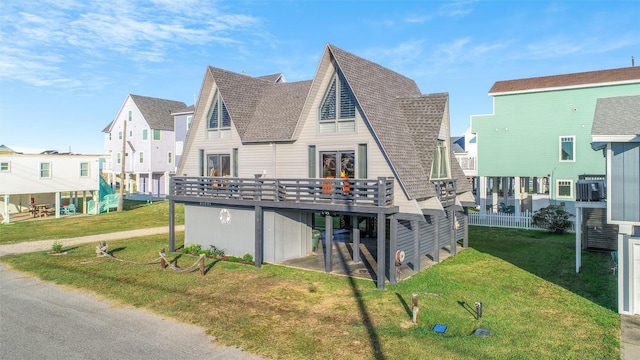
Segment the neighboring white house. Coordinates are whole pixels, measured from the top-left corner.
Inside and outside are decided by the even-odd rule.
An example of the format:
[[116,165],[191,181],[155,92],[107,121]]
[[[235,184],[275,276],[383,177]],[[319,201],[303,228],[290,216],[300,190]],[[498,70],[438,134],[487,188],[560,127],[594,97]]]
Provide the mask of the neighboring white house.
[[[597,100],[592,131],[592,147],[597,150],[603,150],[606,160],[606,192],[602,192],[602,188],[586,181],[583,185],[582,198],[588,197],[592,200],[600,199],[606,195],[606,222],[618,226],[617,242],[618,276],[618,311],[622,314],[640,314],[640,95],[602,98]],[[580,264],[580,258],[577,256],[577,268]],[[579,242],[575,245],[578,249]]]
[[[11,214],[29,211],[32,204],[45,204],[55,210],[55,216],[59,217],[62,204],[61,197],[63,192],[69,196],[69,201],[79,209],[86,211],[86,203],[94,191],[96,195],[99,189],[100,165],[101,155],[59,154],[29,154],[2,152],[0,158],[0,213],[2,217],[2,223],[9,223]],[[82,201],[78,202],[81,195]]]
[[108,182],[113,187],[119,181],[124,166],[126,191],[130,194],[135,193],[161,197],[165,195],[168,187],[169,175],[175,172],[177,164],[176,157],[176,140],[174,132],[175,113],[182,115],[187,107],[184,102],[134,95],[130,94],[126,99],[114,120],[103,130],[105,134],[104,143],[105,152],[110,155],[104,170]]

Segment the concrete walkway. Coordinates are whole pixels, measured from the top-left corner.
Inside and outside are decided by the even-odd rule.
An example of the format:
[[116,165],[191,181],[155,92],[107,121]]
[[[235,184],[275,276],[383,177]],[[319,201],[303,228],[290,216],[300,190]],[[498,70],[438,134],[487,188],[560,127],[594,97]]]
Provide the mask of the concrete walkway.
[[635,360],[640,359],[640,315],[621,315],[621,346],[622,358],[625,360]]
[[[101,241],[109,241],[125,239],[144,236],[168,233],[169,227],[163,227],[140,229],[116,232],[112,233],[93,235],[72,238],[56,239],[65,247],[87,243],[96,243],[96,245]],[[0,245],[0,256],[11,254],[15,254],[42,251],[50,250],[55,240],[49,240],[34,241],[11,244]],[[175,231],[184,231],[184,225],[177,225]]]

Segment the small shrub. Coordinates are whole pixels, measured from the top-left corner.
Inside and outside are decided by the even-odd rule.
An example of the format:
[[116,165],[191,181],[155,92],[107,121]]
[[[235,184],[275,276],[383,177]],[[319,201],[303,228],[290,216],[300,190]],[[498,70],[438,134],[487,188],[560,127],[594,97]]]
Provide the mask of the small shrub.
[[228,256],[227,261],[237,263],[242,261],[242,258],[234,256]]
[[199,254],[199,253],[201,250],[201,245],[197,244],[191,244],[189,245],[184,247],[182,251],[183,253],[194,254]]
[[533,215],[533,223],[546,229],[554,232],[558,234],[562,234],[567,230],[571,228],[572,223],[570,219],[573,215],[565,210],[563,206],[557,205],[550,205],[536,211]]
[[246,252],[242,259],[245,263],[253,263],[253,256],[251,254],[247,253]]
[[216,245],[211,245],[209,251],[212,256],[220,258],[225,256],[225,253],[223,249],[220,249],[215,246]]
[[52,253],[61,253],[63,248],[63,247],[62,243],[58,240],[55,240],[52,245],[51,250]]

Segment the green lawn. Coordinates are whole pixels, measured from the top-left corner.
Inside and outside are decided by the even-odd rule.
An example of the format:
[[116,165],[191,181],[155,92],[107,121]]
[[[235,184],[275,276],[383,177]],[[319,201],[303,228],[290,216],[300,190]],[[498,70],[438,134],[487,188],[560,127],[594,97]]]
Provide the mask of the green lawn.
[[[222,344],[239,346],[249,352],[275,359],[539,359],[620,359],[620,320],[615,308],[616,280],[611,271],[611,260],[608,253],[583,252],[583,271],[577,275],[574,270],[573,235],[559,236],[542,232],[470,227],[469,248],[397,285],[387,285],[384,291],[376,290],[375,284],[369,281],[271,265],[260,269],[242,264],[208,261],[205,277],[197,273],[183,274],[161,269],[158,264],[142,266],[96,257],[93,243],[71,248],[67,256],[49,256],[46,252],[2,257],[1,261],[18,270],[29,272],[45,280],[85,289],[113,299],[203,327]],[[110,243],[110,251],[119,258],[142,262],[157,258],[158,249],[166,247],[166,236],[151,236]],[[419,295],[419,325],[411,324],[411,300],[413,292]],[[179,254],[169,254],[182,267],[189,267],[197,258]],[[477,327],[491,330],[490,337],[478,337],[471,334]],[[483,318],[477,321],[474,304],[477,300],[484,305]],[[431,329],[437,323],[449,326],[445,333],[436,333]],[[183,233],[178,233],[178,243],[182,242]]]
[[[124,200],[124,211],[120,212],[115,211],[98,215],[76,215],[19,222],[0,225],[0,244],[5,244],[29,241],[67,238],[108,233],[127,230],[165,226],[169,226],[168,213],[168,201],[158,201],[151,204],[141,201],[134,201]],[[184,224],[184,206],[176,203],[176,224]]]

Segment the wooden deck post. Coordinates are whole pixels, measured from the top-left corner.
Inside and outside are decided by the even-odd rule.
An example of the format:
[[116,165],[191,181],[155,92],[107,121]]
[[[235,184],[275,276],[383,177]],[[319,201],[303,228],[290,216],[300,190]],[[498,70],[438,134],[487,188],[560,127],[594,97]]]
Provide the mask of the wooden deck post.
[[169,200],[169,251],[174,252],[175,250],[175,203],[173,200]]
[[386,261],[385,257],[386,239],[386,218],[384,213],[381,212],[377,214],[377,260],[377,290],[383,290],[385,286],[385,275]]
[[387,269],[389,279],[391,284],[396,284],[398,280],[397,277],[398,274],[395,267],[397,246],[397,219],[393,213],[390,217],[390,225],[389,252],[388,256],[389,266]]
[[255,246],[254,244],[255,252],[254,256],[255,262],[255,267],[260,268],[263,261],[263,244],[264,240],[263,231],[263,208],[260,206],[255,206],[255,215],[254,213],[255,221]]
[[333,218],[328,211],[325,215],[325,271],[328,273],[332,272],[332,260],[333,238]]
[[360,239],[359,220],[359,216],[353,215],[355,216],[351,216],[351,229],[352,233],[353,255],[353,262],[357,263],[361,262],[360,253]]
[[417,293],[413,293],[412,296],[412,320],[413,324],[418,324],[418,313],[419,309],[418,304],[418,295]]

